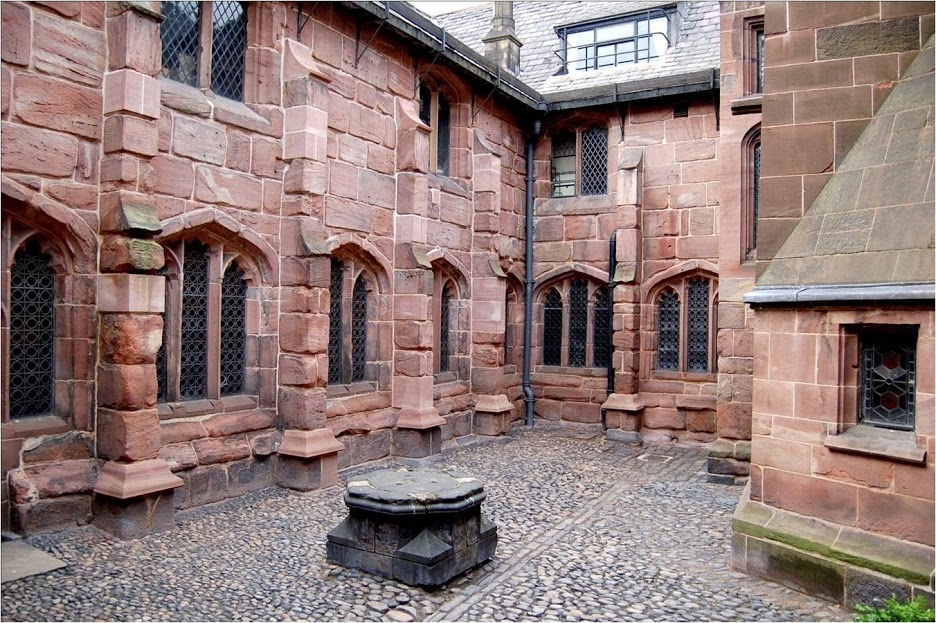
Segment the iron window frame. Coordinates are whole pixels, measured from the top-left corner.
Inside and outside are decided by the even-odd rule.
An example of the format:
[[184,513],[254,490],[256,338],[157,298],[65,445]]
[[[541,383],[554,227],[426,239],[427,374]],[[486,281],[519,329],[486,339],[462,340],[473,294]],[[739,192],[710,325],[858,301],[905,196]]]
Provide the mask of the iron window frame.
[[[916,390],[918,327],[914,325],[866,325],[858,328],[855,332],[858,340],[857,349],[858,360],[857,365],[858,369],[857,424],[881,429],[913,432],[916,426]],[[906,369],[908,377],[906,381],[907,404],[906,411],[909,424],[898,424],[885,422],[868,413],[873,380],[868,365],[869,349],[881,346],[887,342],[898,343],[909,351],[909,359]]]
[[[717,355],[716,351],[717,329],[718,283],[716,277],[703,273],[693,273],[668,281],[658,288],[652,299],[653,327],[652,375],[659,378],[670,378],[703,379],[717,373]],[[708,303],[707,366],[705,371],[688,370],[689,346],[689,286],[691,281],[702,279],[708,281]],[[660,312],[659,305],[661,297],[668,291],[676,292],[679,305],[678,328],[679,332],[678,365],[676,370],[660,369],[659,364]]]
[[758,154],[762,148],[761,131],[759,123],[743,139],[741,148],[742,182],[741,246],[741,261],[756,259],[757,237],[761,187],[758,162],[759,158]]
[[[575,141],[575,147],[574,160],[575,164],[574,175],[574,192],[570,195],[555,195],[558,186],[555,181],[557,171],[553,165],[556,156],[551,144],[550,149],[550,199],[570,199],[575,197],[592,196],[605,196],[609,194],[608,174],[609,170],[608,163],[609,151],[609,130],[607,126],[600,123],[595,123],[570,129],[560,129],[552,134],[551,141],[560,136],[574,133]],[[583,188],[583,171],[586,164],[583,149],[583,141],[582,136],[586,133],[596,129],[600,130],[604,133],[605,141],[603,156],[604,162],[604,192],[584,195]],[[597,162],[593,166],[600,166]]]
[[[554,29],[561,44],[558,54],[561,60],[559,75],[572,73],[594,71],[607,68],[653,61],[662,58],[662,54],[642,59],[637,58],[639,40],[652,38],[655,34],[662,34],[666,38],[668,50],[672,46],[674,25],[673,17],[676,13],[676,5],[649,8],[641,11],[576,24],[561,26]],[[589,48],[594,50],[594,56],[585,55],[591,66],[570,71],[568,56],[569,47],[568,36],[605,27],[628,23],[633,23],[636,32],[636,24],[644,21],[648,22],[647,33],[634,35],[622,38],[576,46],[578,49]],[[619,52],[615,51],[612,55],[614,63],[603,66],[598,66],[597,48],[631,42],[635,44],[634,49],[635,61],[618,63]],[[667,33],[650,32],[649,21],[662,16],[667,19]],[[581,59],[575,59],[575,63],[581,62]]]
[[[376,290],[367,270],[356,260],[331,257],[332,266],[338,265],[341,272],[339,305],[333,306],[334,297],[330,280],[329,293],[329,340],[326,353],[328,357],[327,387],[331,393],[342,393],[335,388],[345,388],[352,386],[376,389],[376,374],[374,351],[374,336],[376,329],[373,325],[373,318],[376,311],[374,294]],[[354,293],[359,282],[365,293],[366,306],[363,326],[364,340],[364,353],[356,353],[352,341],[353,336],[360,327],[354,323]],[[332,329],[336,314],[340,322],[339,342],[337,346],[332,342]],[[336,368],[332,356],[334,352],[338,352],[339,358]],[[333,375],[333,369],[337,370],[337,380]]]
[[[538,315],[540,322],[538,341],[540,346],[539,365],[552,368],[560,367],[572,370],[603,369],[607,367],[607,362],[595,363],[595,346],[600,337],[595,334],[600,328],[609,342],[606,346],[606,355],[608,359],[612,358],[614,350],[605,319],[596,321],[596,304],[601,293],[608,285],[579,274],[542,287],[538,298],[541,310]],[[583,281],[586,289],[584,352],[585,362],[581,366],[571,364],[571,326],[573,311],[571,305],[571,290],[575,281]],[[561,304],[558,310],[561,314],[561,330],[559,342],[559,363],[546,363],[547,337],[545,332],[546,318],[546,300],[554,290],[557,293]]]
[[448,178],[451,174],[452,101],[445,94],[425,83],[420,83],[419,88],[419,112],[420,120],[430,127],[429,156],[429,171]]

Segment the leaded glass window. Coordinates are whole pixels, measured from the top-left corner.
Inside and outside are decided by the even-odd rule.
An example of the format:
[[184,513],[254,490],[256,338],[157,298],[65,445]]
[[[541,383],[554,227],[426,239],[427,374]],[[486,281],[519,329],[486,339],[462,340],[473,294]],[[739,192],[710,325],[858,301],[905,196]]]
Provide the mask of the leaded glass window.
[[30,241],[25,247],[16,252],[10,278],[9,414],[12,419],[49,413],[53,410],[55,318],[55,275],[50,266],[52,257],[43,253],[37,241]]
[[328,373],[328,384],[341,383],[341,360],[343,335],[342,302],[342,285],[343,273],[341,263],[333,259],[331,263],[330,285],[329,290],[330,297],[329,324],[329,335],[328,356],[329,360]]
[[[245,55],[247,44],[247,16],[243,3],[235,1],[197,2],[162,2],[163,21],[160,27],[162,47],[162,68],[159,75],[185,84],[202,88],[209,88],[222,97],[238,100],[243,99],[245,66]],[[211,32],[204,34],[199,22],[204,19],[211,19]]]
[[575,195],[576,189],[576,135],[571,133],[564,133],[555,135],[552,141],[551,183],[552,185],[552,197],[570,197]]
[[368,318],[366,286],[363,279],[359,277],[354,285],[351,304],[351,351],[352,367],[351,382],[364,381],[366,370],[367,324]]
[[544,307],[543,350],[543,365],[561,365],[562,338],[563,328],[563,308],[561,296],[557,289],[552,289],[546,296]]
[[586,363],[587,337],[588,311],[588,292],[587,285],[583,280],[577,279],[572,282],[569,293],[569,367],[584,367]]
[[873,426],[901,430],[913,430],[915,425],[916,337],[912,334],[884,332],[868,332],[860,336],[860,379],[861,393],[860,422]]
[[246,293],[247,287],[243,272],[233,263],[225,273],[222,283],[221,304],[220,391],[222,396],[238,394],[243,391],[244,384],[246,340]]
[[610,321],[611,303],[608,288],[601,288],[596,297],[594,306],[593,329],[593,367],[607,367],[610,362],[611,344]]
[[704,372],[709,370],[709,282],[705,279],[694,279],[689,281],[688,294],[687,361],[687,370],[691,372]]
[[755,59],[756,70],[755,89],[755,93],[763,93],[764,65],[764,50],[765,34],[762,26],[755,31],[756,46]]
[[180,376],[179,393],[183,400],[207,397],[208,337],[208,291],[209,261],[206,248],[198,243],[188,243],[185,248],[185,254],[183,263],[180,353]]
[[607,153],[608,145],[606,128],[594,127],[582,132],[582,196],[607,194]]
[[452,337],[451,330],[450,319],[452,296],[450,287],[446,286],[443,290],[440,301],[440,319],[439,326],[440,330],[439,357],[439,369],[442,373],[448,371],[450,367],[449,361],[451,354],[451,341]]
[[[157,353],[156,361],[157,385],[157,402],[166,402],[167,398],[168,372],[167,346],[169,337],[169,328],[168,313],[163,316],[163,325],[161,345]],[[167,276],[167,270],[164,268],[159,271],[159,275],[166,277],[164,293],[168,312],[168,306],[170,299],[170,282]]]
[[658,299],[658,369],[674,371],[679,369],[680,304],[678,294],[671,289],[667,289]]
[[757,243],[759,208],[761,165],[761,144],[759,136],[753,146],[752,198],[751,250],[756,249]]

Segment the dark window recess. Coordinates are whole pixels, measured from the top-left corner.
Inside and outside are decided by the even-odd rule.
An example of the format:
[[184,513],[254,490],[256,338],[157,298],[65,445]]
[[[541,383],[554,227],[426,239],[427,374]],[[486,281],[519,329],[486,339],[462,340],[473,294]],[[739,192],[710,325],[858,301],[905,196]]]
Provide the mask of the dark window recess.
[[608,288],[601,288],[598,292],[594,306],[593,329],[593,367],[607,367],[610,361],[611,346],[610,339],[610,317],[611,303]]
[[658,303],[658,370],[679,370],[679,337],[680,329],[679,325],[680,305],[679,298],[676,292],[672,290],[668,290],[660,296]]
[[575,195],[576,191],[576,135],[571,133],[562,133],[555,136],[552,141],[551,180],[553,197],[570,197]]
[[208,270],[209,260],[206,247],[197,243],[186,243],[184,253],[182,283],[181,334],[180,347],[180,380],[179,393],[183,400],[202,398],[207,397],[208,306]]
[[211,88],[220,96],[240,101],[243,97],[245,65],[245,53],[247,45],[247,22],[245,9],[241,2],[233,1],[217,1],[213,3],[212,32]]
[[687,370],[691,372],[708,372],[709,362],[709,282],[705,279],[694,279],[689,281],[688,290]]
[[427,125],[431,125],[431,111],[432,93],[426,84],[421,84],[419,88],[419,117],[422,122]]
[[689,105],[684,103],[674,105],[673,110],[673,114],[674,118],[684,118],[689,116]]
[[759,138],[753,147],[752,196],[752,205],[751,244],[751,250],[756,249],[757,243],[759,208],[759,197],[761,169],[761,143]]
[[861,398],[860,419],[861,423],[883,428],[902,430],[913,430],[915,426],[915,398],[916,336],[912,334],[884,332],[869,333],[860,336],[860,372]]
[[[156,358],[157,390],[157,402],[166,402],[167,398],[168,369],[167,352],[168,333],[169,329],[168,313],[164,313],[163,320],[162,341]],[[165,282],[165,301],[168,303],[170,299],[170,282],[165,267],[158,272],[159,275],[166,277]]]
[[562,336],[563,328],[563,307],[561,297],[558,291],[553,289],[548,294],[545,300],[544,313],[543,365],[561,365]]
[[765,37],[763,28],[755,31],[756,45],[756,57],[755,55],[756,72],[755,83],[756,93],[763,93],[764,67],[764,45]]
[[200,2],[186,1],[162,3],[161,8],[164,19],[160,25],[160,30],[162,45],[162,68],[160,74],[166,78],[192,86],[196,85],[198,69],[199,26]]
[[439,370],[443,372],[450,371],[449,361],[451,353],[451,338],[450,311],[452,297],[451,292],[449,287],[445,287],[442,294],[440,304],[440,331]]
[[351,345],[352,367],[351,382],[364,381],[366,370],[367,323],[368,318],[366,286],[362,278],[358,278],[353,288],[351,310]]
[[440,92],[438,95],[438,129],[437,140],[438,149],[437,153],[438,165],[438,172],[443,175],[448,176],[450,169],[450,145],[451,123],[451,112],[449,102]]
[[10,277],[9,407],[9,414],[12,419],[50,413],[53,409],[54,352],[55,330],[55,275],[50,267],[51,257],[43,252],[36,241],[31,241],[26,247],[19,250],[15,255]]
[[233,263],[225,273],[222,283],[221,294],[220,392],[222,396],[238,394],[242,392],[244,387],[244,374],[246,362],[246,295],[247,287],[243,272]]
[[574,280],[571,285],[569,293],[570,312],[569,317],[569,367],[584,367],[586,363],[587,339],[588,299],[587,284],[582,280]]
[[607,193],[607,128],[595,127],[589,129],[582,133],[582,195],[602,195]]
[[341,383],[341,359],[343,334],[342,329],[342,268],[340,262],[332,260],[329,292],[330,296],[330,311],[328,357],[329,361],[328,374],[328,384]]

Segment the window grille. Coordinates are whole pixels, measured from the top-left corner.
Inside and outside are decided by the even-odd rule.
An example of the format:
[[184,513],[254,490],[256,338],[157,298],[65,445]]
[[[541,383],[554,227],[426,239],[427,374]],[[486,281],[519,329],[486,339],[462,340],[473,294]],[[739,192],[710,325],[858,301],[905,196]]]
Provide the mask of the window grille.
[[352,367],[351,382],[364,381],[366,369],[367,319],[367,292],[363,278],[358,278],[354,286],[352,294],[351,317],[351,343]]
[[[162,341],[156,357],[157,391],[157,402],[166,402],[167,398],[168,370],[167,353],[168,331],[169,325],[167,312],[163,317]],[[167,304],[170,299],[170,285],[168,277],[165,280],[165,300]],[[164,268],[157,273],[165,277],[167,273],[166,269]]]
[[593,367],[607,367],[610,362],[611,343],[610,320],[611,303],[608,288],[601,288],[596,297],[594,306],[593,327]]
[[694,279],[689,281],[688,294],[687,369],[691,372],[703,372],[708,371],[709,365],[709,282],[705,279]]
[[180,381],[179,392],[182,399],[204,398],[207,394],[208,309],[208,272],[209,260],[206,247],[198,243],[186,243],[184,251],[182,286],[180,357]]
[[222,396],[238,394],[243,392],[246,348],[246,293],[247,287],[243,272],[233,263],[225,273],[222,283],[221,301],[220,392]]
[[450,321],[451,291],[449,287],[445,287],[442,292],[440,304],[440,329],[439,370],[445,372],[449,370],[449,360],[451,353],[451,330]]
[[874,426],[902,430],[913,430],[915,425],[915,385],[916,341],[915,336],[886,333],[863,334],[860,342],[861,362],[860,366],[861,400],[860,422]]
[[679,306],[679,298],[676,292],[672,290],[668,290],[660,296],[658,304],[658,370],[679,370]]
[[341,359],[343,334],[342,327],[342,286],[343,272],[340,262],[333,259],[331,263],[331,271],[329,292],[330,296],[330,311],[328,357],[329,361],[328,376],[328,384],[341,383]]
[[163,2],[161,6],[164,19],[160,26],[162,46],[162,68],[160,74],[166,78],[192,86],[196,86],[198,70],[199,27],[200,1],[180,1],[178,2]]
[[552,141],[552,152],[551,173],[552,197],[569,197],[575,195],[576,187],[576,134],[562,133],[555,136]]
[[55,275],[50,267],[51,257],[43,252],[37,242],[33,241],[16,252],[10,278],[9,414],[11,419],[51,413],[53,406],[55,320]]
[[443,175],[448,176],[450,168],[450,105],[446,98],[440,93],[438,96],[438,126],[437,139],[438,149],[437,153],[438,165],[438,172]]
[[753,147],[752,211],[751,240],[751,250],[756,249],[757,242],[759,207],[759,194],[761,167],[761,143],[759,138]]
[[247,32],[246,13],[242,4],[236,1],[217,1],[213,3],[212,32],[211,87],[219,96],[240,101],[243,97],[245,61],[245,54],[247,43]]
[[595,127],[582,132],[582,196],[607,194],[607,128]]
[[561,365],[562,332],[563,326],[563,307],[561,297],[557,290],[553,289],[548,293],[545,301],[544,314],[543,365]]
[[569,320],[569,367],[584,367],[586,363],[588,305],[588,297],[587,286],[585,282],[577,279],[572,282],[569,294],[570,309]]

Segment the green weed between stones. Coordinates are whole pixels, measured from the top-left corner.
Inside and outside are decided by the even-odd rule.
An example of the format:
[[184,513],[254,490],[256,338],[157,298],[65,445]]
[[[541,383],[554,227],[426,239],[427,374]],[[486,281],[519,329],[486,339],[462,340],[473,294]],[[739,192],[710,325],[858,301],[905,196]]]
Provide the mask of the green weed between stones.
[[932,621],[936,620],[936,612],[928,606],[927,602],[922,596],[918,596],[912,600],[906,601],[900,601],[893,595],[881,606],[856,605],[855,609],[860,615],[855,621],[862,622],[905,622]]

